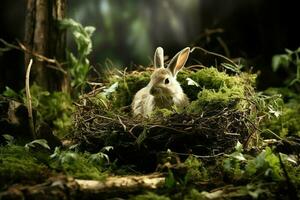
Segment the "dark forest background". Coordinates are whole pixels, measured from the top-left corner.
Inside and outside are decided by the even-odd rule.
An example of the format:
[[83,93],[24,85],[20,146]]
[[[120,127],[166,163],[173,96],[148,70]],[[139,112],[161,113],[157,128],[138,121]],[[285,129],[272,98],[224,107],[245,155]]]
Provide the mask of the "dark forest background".
[[[74,0],[68,0],[67,16],[76,20],[85,25],[96,26],[96,31],[93,37],[93,51],[90,57],[92,64],[100,71],[110,66],[108,60],[116,66],[122,68],[126,67],[133,70],[136,65],[150,65],[154,49],[158,46],[164,47],[167,55],[172,55],[180,49],[186,46],[200,46],[212,51],[223,54],[232,58],[245,58],[248,66],[254,66],[255,71],[260,71],[259,88],[265,88],[271,85],[276,86],[280,85],[282,78],[285,74],[284,70],[273,73],[271,67],[271,59],[274,54],[283,53],[285,48],[294,50],[300,45],[300,32],[297,27],[298,15],[297,1],[269,0],[229,0],[225,1],[219,0],[154,0],[150,1],[144,0],[129,0],[125,1],[117,0],[112,1],[106,0],[90,0],[86,1]],[[13,43],[17,40],[23,41],[26,9],[26,1],[20,1],[2,0],[0,10],[0,37],[8,42]],[[25,70],[23,53],[17,50],[1,53],[0,60],[0,93],[7,85],[13,89],[18,90],[24,87],[24,76]],[[214,65],[213,60],[203,58],[201,62],[206,65]],[[71,42],[68,47],[75,48]]]

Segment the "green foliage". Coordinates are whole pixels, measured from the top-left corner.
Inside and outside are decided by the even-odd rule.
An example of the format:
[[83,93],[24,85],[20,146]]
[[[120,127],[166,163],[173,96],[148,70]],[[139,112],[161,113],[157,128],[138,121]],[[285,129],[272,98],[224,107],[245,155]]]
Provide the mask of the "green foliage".
[[130,198],[130,200],[170,200],[170,198],[165,196],[156,194],[152,192],[147,192],[146,194],[138,195],[134,197]]
[[188,194],[184,196],[184,200],[200,200],[205,199],[205,197],[202,193],[195,189],[191,189]]
[[9,145],[13,145],[15,142],[14,137],[8,134],[3,134],[5,135],[2,135],[6,141],[6,144]]
[[165,196],[156,194],[152,192],[148,192],[145,194],[138,195],[136,196],[129,199],[131,200],[170,200],[170,198]]
[[12,98],[19,99],[20,98],[20,94],[19,94],[10,88],[6,86],[4,91],[3,94],[4,96]]
[[263,132],[263,136],[269,138],[273,138],[273,135],[267,130],[270,130],[275,133],[279,135],[283,138],[287,136],[295,135],[300,136],[300,99],[299,95],[292,90],[287,88],[270,88],[264,92],[268,95],[282,95],[282,99],[281,97],[278,102],[278,106],[277,110],[281,113],[277,117],[273,118],[270,120],[265,121],[263,125],[265,131]]
[[[72,100],[70,96],[66,93],[60,92],[56,92],[50,93],[44,90],[40,86],[33,84],[30,89],[32,97],[32,103],[33,109],[37,110],[37,124],[44,122],[54,126],[54,130],[58,136],[62,136],[66,135],[69,131],[71,127],[72,123],[72,119],[71,117],[74,110],[74,105],[72,104]],[[24,97],[24,103],[26,100],[24,95]]]
[[[155,119],[160,118],[158,119],[162,118],[165,118],[171,116],[174,112],[171,110],[165,108],[159,109],[160,108],[156,109],[151,114],[152,119],[153,118],[157,118]],[[176,110],[175,106],[173,110]]]
[[45,148],[50,150],[50,147],[48,145],[46,140],[44,139],[36,139],[38,140],[34,140],[26,144],[25,143],[25,148],[27,151],[31,148],[37,147],[36,146],[37,144]]
[[130,105],[136,92],[147,85],[150,80],[151,71],[145,71],[143,72],[136,72],[129,74],[119,76],[115,76],[111,77],[110,82],[111,83],[119,82],[117,83],[119,83],[118,87],[111,97],[110,99],[113,103],[113,107],[118,108]]
[[244,171],[242,167],[242,166],[246,160],[243,154],[242,155],[243,150],[242,146],[240,142],[237,142],[237,144],[234,152],[228,155],[228,158],[224,159],[223,162],[223,168],[225,173],[229,176],[234,179],[238,179],[243,175]]
[[[180,83],[184,91],[190,99],[191,104],[187,110],[191,112],[199,112],[207,106],[220,107],[231,105],[231,104],[236,105],[236,102],[245,103],[241,99],[245,98],[246,93],[246,89],[253,89],[252,87],[255,83],[256,76],[251,74],[242,73],[238,75],[232,76],[229,75],[224,72],[219,72],[216,68],[212,67],[210,68],[204,68],[195,72],[186,69],[181,71],[178,75],[177,79]],[[109,95],[100,94],[98,97],[100,104],[104,105],[109,108],[114,108],[117,110],[121,107],[130,105],[136,92],[147,85],[150,80],[151,70],[147,70],[143,72],[134,72],[130,74],[112,75],[109,79],[108,88],[114,86],[114,84],[118,83],[118,87]],[[164,116],[168,116],[175,111],[158,110],[156,114]]]
[[165,186],[167,189],[171,189],[175,187],[177,183],[177,182],[172,171],[173,170],[168,170],[168,173],[165,179]]
[[[288,80],[287,81],[288,85],[292,85],[296,83],[300,84],[300,57],[299,59],[300,53],[300,47],[294,51],[287,49],[285,49],[285,54],[274,55],[272,59],[272,65],[273,71],[277,71],[280,67],[287,69],[287,71],[291,71],[294,72],[293,68],[296,67],[296,73],[290,73],[290,76]],[[291,68],[291,70],[288,69]]]
[[194,156],[190,156],[185,160],[184,164],[187,168],[187,172],[185,177],[185,181],[187,182],[194,183],[198,181],[203,181],[208,180],[209,176],[207,169],[205,168],[203,164],[199,159]]
[[16,146],[11,144],[12,145],[2,146],[0,148],[0,188],[7,184],[10,184],[23,181],[39,181],[44,179],[48,175],[49,171],[45,165],[39,162],[36,158],[33,153],[26,151],[24,147],[20,146]]
[[[226,174],[234,180],[253,180],[251,181],[257,180],[261,180],[268,179],[276,181],[284,180],[283,172],[281,166],[278,156],[274,154],[270,147],[267,147],[259,153],[255,158],[249,155],[245,155],[242,153],[242,149],[236,148],[236,150],[225,159],[223,161],[223,169]],[[288,163],[286,159],[283,162]]]
[[76,178],[87,179],[103,180],[105,177],[105,173],[102,172],[103,165],[99,165],[103,163],[103,162],[99,157],[103,159],[107,159],[105,157],[101,157],[101,155],[97,155],[86,153],[78,153],[71,151],[63,151],[58,148],[56,148],[54,153],[51,156],[50,167],[58,171],[63,171],[63,172]]
[[246,95],[247,88],[251,88],[255,81],[255,76],[250,74],[244,74],[240,75],[230,76],[224,72],[220,72],[215,68],[211,67],[202,69],[191,75],[191,79],[195,81],[199,85],[197,93],[197,99],[191,102],[190,106],[188,107],[188,111],[194,113],[200,113],[203,109],[208,108],[222,108],[228,106],[236,106],[243,107],[244,102],[243,99],[245,99]]
[[283,179],[281,165],[280,167],[280,162],[278,156],[277,156],[272,152],[271,148],[268,147],[264,150],[257,156],[253,159],[249,160],[245,168],[245,175],[249,177],[249,178],[253,178],[254,175],[258,178],[257,176],[262,176],[271,178],[273,180],[278,180]]
[[107,147],[103,147],[100,152],[93,154],[90,155],[88,159],[89,159],[89,163],[90,162],[97,166],[97,165],[100,166],[104,166],[107,162],[109,165],[110,161],[109,156],[104,152],[108,151],[107,152],[114,149],[113,148],[112,146],[105,146]]
[[[62,92],[55,92],[51,93],[45,90],[41,87],[35,84],[33,84],[30,88],[32,107],[35,112],[36,110],[36,128],[42,123],[46,123],[53,127],[53,129],[57,136],[63,136],[69,133],[69,131],[72,125],[72,115],[75,109],[74,105],[72,104],[72,100],[70,95],[66,93]],[[27,99],[26,98],[25,90],[24,89],[19,92],[18,93],[7,87],[3,94],[8,97],[10,97],[20,101],[26,104]]]
[[84,88],[90,67],[90,64],[88,59],[88,55],[91,53],[92,49],[92,42],[91,38],[93,33],[96,29],[94,27],[90,26],[83,27],[80,23],[77,22],[72,19],[64,19],[60,21],[60,27],[63,29],[69,29],[71,32],[74,38],[74,40],[77,46],[77,53],[68,52],[68,58],[69,70],[71,77],[71,86],[78,89],[78,87]]

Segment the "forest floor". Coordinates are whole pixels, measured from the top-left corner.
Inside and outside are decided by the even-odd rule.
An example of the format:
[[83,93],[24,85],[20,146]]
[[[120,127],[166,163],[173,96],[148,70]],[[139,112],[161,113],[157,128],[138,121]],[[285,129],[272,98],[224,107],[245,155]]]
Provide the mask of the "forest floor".
[[[32,141],[26,108],[22,102],[8,96],[16,96],[11,90],[0,97],[1,128],[0,165],[0,199],[165,199],[263,199],[300,199],[300,169],[299,106],[299,96],[291,89],[273,89],[260,94],[254,90],[255,76],[247,73],[229,73],[221,72],[215,68],[204,68],[200,70],[185,70],[177,76],[191,102],[188,108],[181,110],[176,108],[156,110],[150,119],[133,118],[130,113],[130,104],[133,96],[140,87],[148,82],[151,71],[137,72],[117,77],[113,75],[104,88],[95,88],[90,92],[81,96],[76,102],[70,101],[64,94],[43,92],[35,86],[30,88],[37,101],[36,112],[36,138]],[[53,134],[54,128],[63,127],[62,137],[59,133]],[[51,116],[52,112],[55,118],[39,120],[41,116]],[[186,81],[187,77],[201,86]],[[66,113],[71,113],[71,124],[66,115]],[[66,131],[66,123],[71,128]]]

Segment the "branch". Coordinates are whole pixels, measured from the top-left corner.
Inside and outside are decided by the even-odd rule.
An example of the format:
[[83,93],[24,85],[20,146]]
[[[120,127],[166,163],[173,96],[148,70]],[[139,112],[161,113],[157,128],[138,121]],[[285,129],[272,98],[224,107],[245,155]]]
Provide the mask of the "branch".
[[201,47],[193,47],[191,50],[192,53],[195,49],[198,49],[202,51],[206,54],[208,54],[216,56],[221,58],[227,61],[233,65],[237,68],[239,68],[239,66],[230,59],[225,56],[224,56],[220,54],[209,51]]
[[9,43],[4,40],[0,38],[0,42],[4,44],[7,48],[1,48],[0,51],[8,51],[12,49],[20,50],[21,51],[25,53],[27,53],[37,58],[37,60],[42,61],[44,61],[53,65],[46,65],[46,67],[53,69],[54,69],[61,72],[66,75],[67,73],[68,72],[64,70],[61,63],[60,63],[55,59],[48,58],[35,52],[28,49],[25,45],[18,41],[17,42],[19,46]]

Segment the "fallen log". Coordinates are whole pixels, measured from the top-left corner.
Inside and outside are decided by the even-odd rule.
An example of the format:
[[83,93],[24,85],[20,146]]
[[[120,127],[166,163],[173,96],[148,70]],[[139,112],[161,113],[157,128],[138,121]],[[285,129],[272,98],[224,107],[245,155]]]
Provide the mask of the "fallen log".
[[6,191],[0,192],[0,199],[80,199],[82,200],[87,199],[95,199],[93,198],[102,199],[113,198],[117,197],[122,198],[127,197],[133,195],[139,194],[146,190],[155,190],[161,188],[164,184],[165,179],[162,174],[154,173],[156,174],[134,176],[136,175],[124,176],[117,176],[107,177],[104,181],[90,180],[74,179],[69,177],[63,176],[54,177],[50,178],[43,183],[34,185],[21,185],[19,184],[9,187]]

